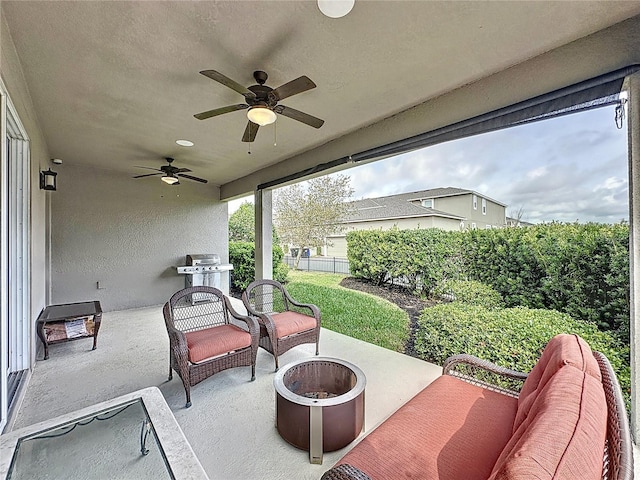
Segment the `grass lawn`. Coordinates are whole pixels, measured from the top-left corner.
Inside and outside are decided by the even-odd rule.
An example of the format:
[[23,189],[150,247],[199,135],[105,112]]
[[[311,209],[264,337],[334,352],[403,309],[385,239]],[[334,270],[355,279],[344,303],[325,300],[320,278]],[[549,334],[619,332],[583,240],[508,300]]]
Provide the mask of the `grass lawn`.
[[407,314],[397,306],[383,299],[368,294],[347,289],[338,285],[345,275],[325,273],[296,271],[290,270],[288,277],[288,282],[286,286],[292,297],[298,301],[318,305],[322,314],[322,327],[386,348],[400,352],[404,352],[404,346],[408,338],[409,330],[409,319]]

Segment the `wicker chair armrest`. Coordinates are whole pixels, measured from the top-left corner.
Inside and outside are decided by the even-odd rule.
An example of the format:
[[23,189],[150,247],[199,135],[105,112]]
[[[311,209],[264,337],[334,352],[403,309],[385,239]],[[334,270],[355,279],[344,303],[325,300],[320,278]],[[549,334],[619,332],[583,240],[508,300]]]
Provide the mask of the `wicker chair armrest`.
[[456,366],[462,364],[467,364],[501,375],[523,381],[527,378],[528,374],[503,367],[493,363],[468,354],[457,354],[446,359],[443,366],[443,373],[448,374],[455,369]]
[[288,302],[297,307],[302,308],[306,308],[310,310],[312,314],[316,319],[320,319],[320,310],[316,305],[312,304],[308,304],[299,302],[292,298],[286,289],[283,290]]
[[259,336],[259,326],[257,322],[253,317],[241,314],[234,309],[229,299],[225,295],[224,299],[225,307],[234,319],[244,323],[247,327],[249,332],[252,336]]
[[174,354],[180,358],[184,358],[186,362],[188,359],[188,347],[185,333],[179,330],[174,327],[168,325],[167,328],[169,336],[170,347]]
[[468,354],[457,354],[446,359],[443,365],[443,374],[453,376],[474,384],[512,396],[517,397],[522,386],[528,375],[528,374],[502,367],[493,363]]
[[325,472],[321,478],[321,480],[372,480],[369,476],[357,468],[352,466],[348,464],[341,464]]
[[254,317],[258,317],[261,313],[254,309],[250,302],[246,291],[242,293],[242,300],[245,307],[249,315]]
[[598,362],[602,376],[602,381],[608,413],[604,461],[606,475],[602,477],[609,480],[632,480],[634,475],[632,438],[630,432],[629,423],[622,391],[613,368],[605,355],[596,351],[592,352]]
[[261,324],[267,326],[267,325],[272,326],[275,328],[275,324],[272,318],[271,319],[271,314],[267,313],[260,312],[256,312],[255,315],[252,315],[252,318],[256,319],[260,325]]

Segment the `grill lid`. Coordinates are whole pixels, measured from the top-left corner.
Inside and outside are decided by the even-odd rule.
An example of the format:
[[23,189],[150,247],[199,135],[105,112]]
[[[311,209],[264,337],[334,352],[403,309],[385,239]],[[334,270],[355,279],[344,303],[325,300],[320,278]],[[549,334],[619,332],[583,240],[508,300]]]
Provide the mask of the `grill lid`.
[[197,265],[220,265],[221,263],[220,256],[217,254],[187,254],[186,257],[186,265],[190,266]]

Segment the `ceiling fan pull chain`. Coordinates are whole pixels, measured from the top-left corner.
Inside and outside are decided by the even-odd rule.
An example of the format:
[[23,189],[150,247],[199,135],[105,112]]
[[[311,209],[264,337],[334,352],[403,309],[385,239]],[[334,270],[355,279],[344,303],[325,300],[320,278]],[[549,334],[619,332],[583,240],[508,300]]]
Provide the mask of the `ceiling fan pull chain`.
[[251,155],[251,146],[253,142],[248,142],[249,144],[248,154]]

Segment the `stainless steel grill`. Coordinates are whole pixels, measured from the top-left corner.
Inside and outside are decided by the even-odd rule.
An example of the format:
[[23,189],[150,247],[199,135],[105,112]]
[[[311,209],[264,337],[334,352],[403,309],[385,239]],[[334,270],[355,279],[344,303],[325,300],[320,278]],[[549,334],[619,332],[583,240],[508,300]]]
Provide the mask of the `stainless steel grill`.
[[234,269],[232,264],[222,264],[218,254],[190,254],[186,256],[186,265],[177,267],[177,273],[185,275],[185,287],[200,286],[211,286],[222,290],[228,294],[228,280],[223,286],[222,277],[224,273],[228,278],[229,272]]

